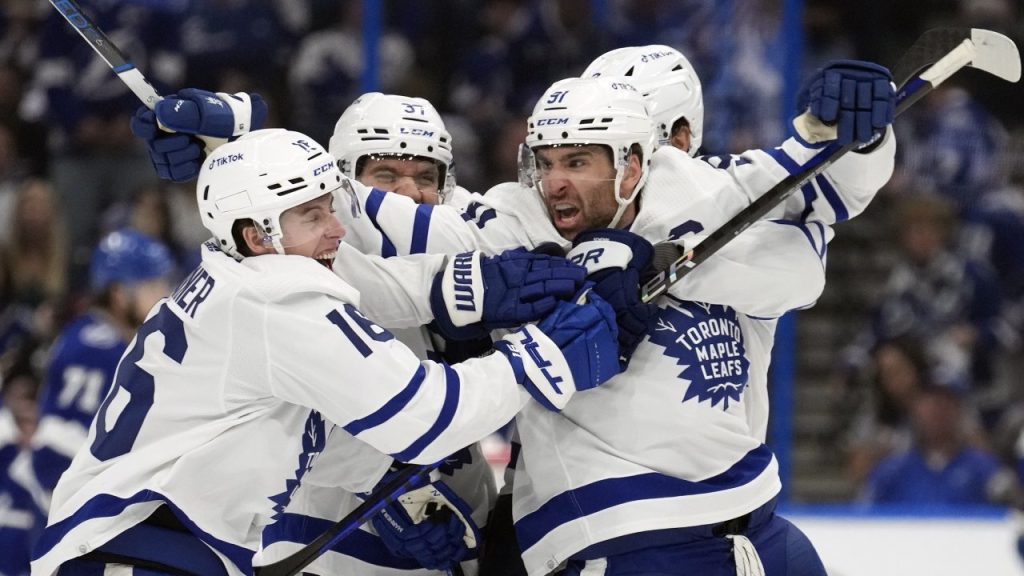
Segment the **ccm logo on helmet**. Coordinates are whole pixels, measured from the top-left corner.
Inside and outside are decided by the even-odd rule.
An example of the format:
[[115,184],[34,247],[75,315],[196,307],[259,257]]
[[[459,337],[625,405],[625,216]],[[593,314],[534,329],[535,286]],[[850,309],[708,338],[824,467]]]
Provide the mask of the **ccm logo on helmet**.
[[333,162],[329,162],[317,168],[313,172],[313,176],[317,176],[325,172],[335,165]]
[[216,158],[211,161],[209,169],[213,169],[217,167],[238,161],[244,160],[244,153],[238,153],[236,154],[230,154],[224,157],[220,158]]
[[569,119],[566,117],[561,118],[542,118],[537,121],[537,126],[554,125],[558,125],[567,124]]
[[405,135],[428,137],[432,137],[436,134],[434,131],[417,128],[412,128],[400,127],[399,133]]

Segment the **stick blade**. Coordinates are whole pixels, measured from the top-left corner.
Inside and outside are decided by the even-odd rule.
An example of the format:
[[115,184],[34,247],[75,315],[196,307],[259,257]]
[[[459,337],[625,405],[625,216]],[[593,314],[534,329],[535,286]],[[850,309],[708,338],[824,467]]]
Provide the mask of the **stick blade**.
[[971,67],[982,70],[1010,82],[1016,82],[1020,80],[1021,74],[1021,61],[1018,49],[1014,42],[1008,37],[993,31],[982,29],[971,29],[971,40],[975,47],[975,55],[970,65]]

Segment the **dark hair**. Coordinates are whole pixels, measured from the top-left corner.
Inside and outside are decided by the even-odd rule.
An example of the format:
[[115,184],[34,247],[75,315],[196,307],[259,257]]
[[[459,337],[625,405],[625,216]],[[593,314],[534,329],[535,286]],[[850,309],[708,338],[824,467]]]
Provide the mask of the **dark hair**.
[[243,230],[248,227],[256,228],[255,222],[251,219],[238,219],[233,223],[231,233],[236,247],[236,251],[243,256],[247,257],[254,256],[254,254],[247,244],[243,234]]

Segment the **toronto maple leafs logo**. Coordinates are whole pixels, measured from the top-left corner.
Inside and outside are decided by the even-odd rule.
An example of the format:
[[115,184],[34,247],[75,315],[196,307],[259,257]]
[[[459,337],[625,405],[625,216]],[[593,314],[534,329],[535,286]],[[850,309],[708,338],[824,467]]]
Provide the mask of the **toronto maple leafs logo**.
[[305,423],[301,439],[302,445],[302,451],[299,455],[297,468],[293,474],[294,478],[286,479],[284,491],[269,498],[274,502],[275,519],[282,513],[292,494],[306,472],[312,468],[316,458],[324,449],[326,437],[324,420],[318,411],[311,411]]
[[664,348],[664,354],[675,359],[682,369],[678,376],[687,387],[681,402],[696,398],[698,402],[709,401],[712,407],[720,405],[723,410],[728,410],[731,402],[739,402],[748,381],[749,365],[745,352],[742,333],[734,310],[726,306],[689,302],[680,302],[660,310],[650,332],[651,342]]

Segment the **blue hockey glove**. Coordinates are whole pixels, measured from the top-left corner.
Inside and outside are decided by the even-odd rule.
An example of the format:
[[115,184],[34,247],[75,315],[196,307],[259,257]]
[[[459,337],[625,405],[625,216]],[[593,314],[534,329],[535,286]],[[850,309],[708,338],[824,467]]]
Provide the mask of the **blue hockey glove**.
[[259,94],[237,93],[238,94],[216,93],[194,88],[187,88],[180,91],[173,97],[169,97],[157,102],[154,111],[157,119],[162,126],[171,131],[207,137],[224,141],[232,140],[248,132],[262,127],[267,117],[267,105]]
[[[371,523],[385,545],[392,554],[399,557],[415,559],[422,567],[435,570],[444,570],[452,568],[477,548],[480,541],[479,529],[472,519],[470,506],[439,479],[425,486],[408,491],[371,518]],[[386,482],[390,477],[390,471],[380,482]]]
[[142,105],[137,110],[131,120],[131,130],[135,136],[145,141],[155,170],[160,178],[177,182],[187,182],[197,178],[203,159],[204,143],[195,136],[184,134],[167,132],[158,128],[154,112]]
[[158,102],[153,111],[141,106],[136,112],[131,123],[132,134],[145,141],[155,168],[160,177],[178,182],[189,181],[197,177],[202,162],[204,149],[207,153],[221,144],[263,126],[267,115],[267,105],[259,94],[238,93],[233,95],[189,88]]
[[439,333],[450,340],[466,340],[485,336],[493,329],[515,327],[541,318],[553,310],[558,300],[571,298],[580,288],[585,280],[586,271],[562,258],[532,253],[517,248],[495,256],[484,256],[479,252],[469,252],[452,256],[444,270],[434,278],[430,299]]
[[605,301],[591,291],[588,284],[573,302],[559,301],[553,312],[536,325],[528,324],[495,343],[495,349],[505,354],[516,373],[517,379],[536,400],[551,411],[561,411],[576,391],[590,389],[598,386],[619,373],[617,334],[614,311]]
[[583,232],[576,237],[573,248],[566,257],[571,261],[582,265],[588,269],[588,281],[595,283],[593,291],[612,306],[615,312],[618,331],[619,359],[622,371],[626,369],[634,351],[647,335],[650,321],[657,315],[658,307],[651,303],[646,304],[640,301],[640,286],[648,274],[653,252],[651,244],[642,237],[624,230],[608,229]]
[[[835,60],[815,72],[806,82],[798,98],[798,112],[806,111],[826,125],[837,127],[836,142],[842,145],[852,142],[867,143],[892,123],[895,113],[895,88],[888,68],[870,62],[851,60]],[[797,131],[804,135],[798,124]]]

